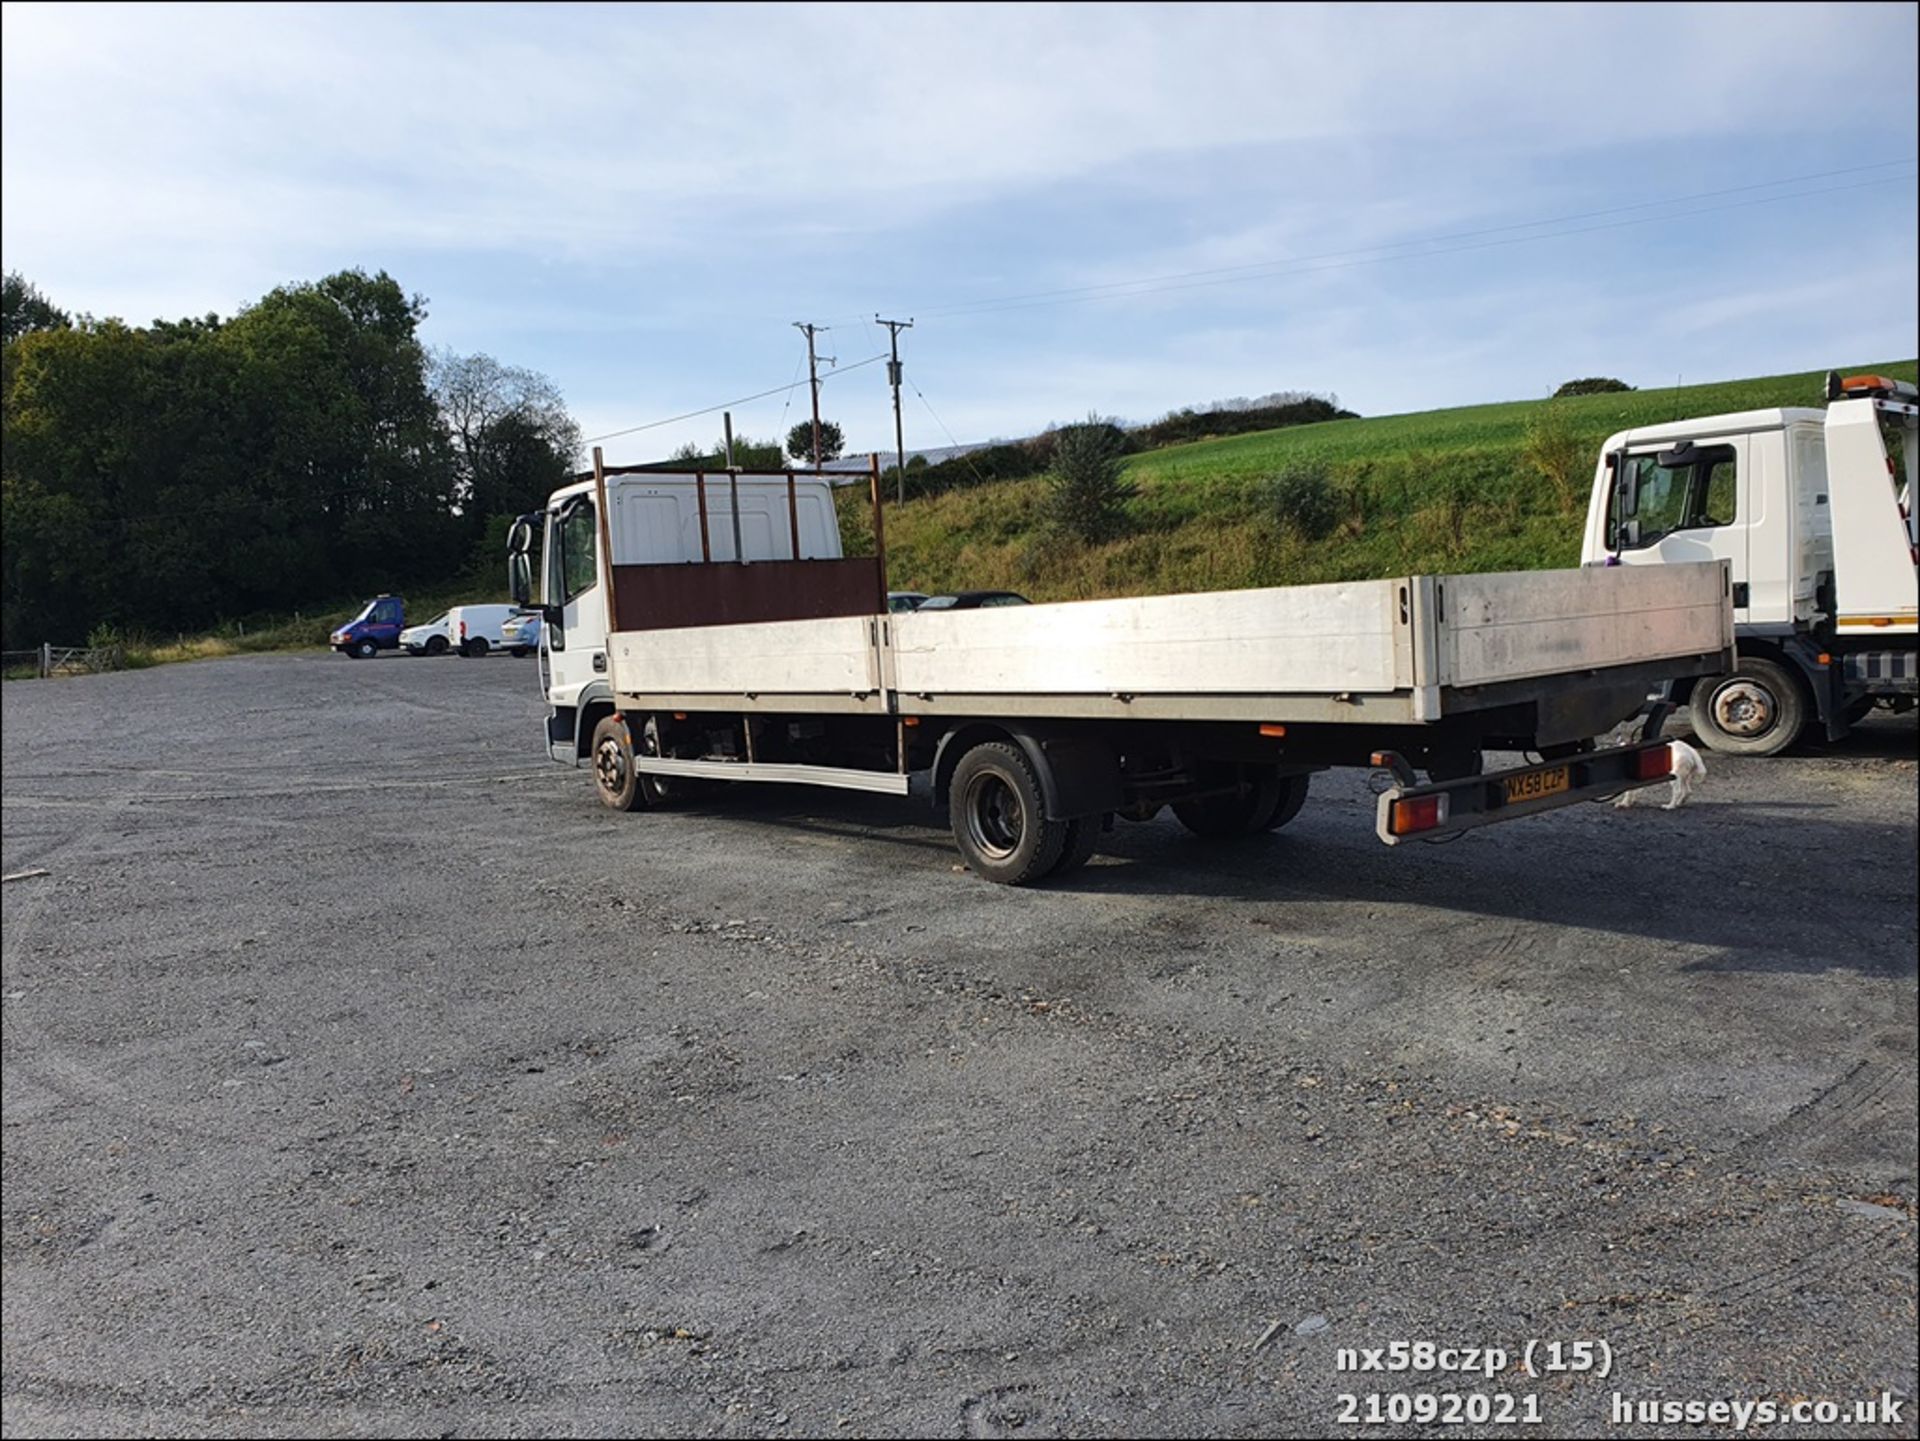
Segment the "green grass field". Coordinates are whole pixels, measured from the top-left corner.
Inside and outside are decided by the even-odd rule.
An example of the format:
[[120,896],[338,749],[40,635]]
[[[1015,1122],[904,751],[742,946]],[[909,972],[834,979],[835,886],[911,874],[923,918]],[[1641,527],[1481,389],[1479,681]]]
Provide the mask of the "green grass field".
[[[1820,406],[1825,371],[1552,401],[1525,401],[1331,422],[1189,444],[1130,457],[1128,475],[1138,486],[1132,534],[1103,546],[1083,546],[1048,527],[1043,478],[981,486],[890,508],[887,519],[891,585],[898,589],[1012,588],[1040,600],[1302,583],[1419,572],[1527,569],[1576,564],[1593,465],[1600,445],[1613,431],[1685,417],[1781,406]],[[1271,478],[1298,468],[1322,473],[1336,494],[1341,517],[1330,535],[1311,540],[1280,519],[1271,502]],[[1845,367],[1915,378],[1915,361]],[[868,529],[857,502],[844,509],[850,532]]]

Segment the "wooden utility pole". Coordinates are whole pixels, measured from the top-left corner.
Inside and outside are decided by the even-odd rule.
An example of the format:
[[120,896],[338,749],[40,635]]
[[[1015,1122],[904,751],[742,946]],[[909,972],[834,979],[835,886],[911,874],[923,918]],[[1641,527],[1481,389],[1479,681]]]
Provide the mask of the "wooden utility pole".
[[912,328],[914,321],[910,319],[904,322],[882,319],[876,315],[876,323],[887,326],[890,333],[892,357],[888,367],[889,382],[893,392],[893,405],[896,423],[897,470],[897,501],[904,504],[905,494],[905,463],[900,390],[902,379],[902,368],[898,353],[898,334],[901,329]]
[[809,323],[795,322],[794,326],[805,334],[808,346],[808,361],[812,406],[812,456],[813,468],[818,470],[822,465],[821,446],[821,423],[819,409],[819,385],[815,344],[816,333],[829,329]]

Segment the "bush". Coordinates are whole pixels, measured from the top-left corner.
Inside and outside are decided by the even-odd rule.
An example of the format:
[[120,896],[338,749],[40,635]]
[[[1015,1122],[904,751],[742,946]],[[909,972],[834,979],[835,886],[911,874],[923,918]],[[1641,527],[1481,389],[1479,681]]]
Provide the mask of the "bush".
[[1548,482],[1559,510],[1564,513],[1572,511],[1585,490],[1584,481],[1588,462],[1587,447],[1563,405],[1550,401],[1539,409],[1527,423],[1521,455],[1524,467]]
[[1055,436],[1052,468],[1049,474],[1052,519],[1063,529],[1088,544],[1098,544],[1121,536],[1130,524],[1125,504],[1137,494],[1137,488],[1123,478],[1122,465],[1126,439],[1119,427],[1090,416],[1088,423],[1062,428]]
[[1635,388],[1617,379],[1604,377],[1592,377],[1564,382],[1553,394],[1553,399],[1597,394],[1629,392]]
[[1341,497],[1325,472],[1310,468],[1298,468],[1278,474],[1269,483],[1269,503],[1279,523],[1308,540],[1323,540],[1339,523],[1342,517]]

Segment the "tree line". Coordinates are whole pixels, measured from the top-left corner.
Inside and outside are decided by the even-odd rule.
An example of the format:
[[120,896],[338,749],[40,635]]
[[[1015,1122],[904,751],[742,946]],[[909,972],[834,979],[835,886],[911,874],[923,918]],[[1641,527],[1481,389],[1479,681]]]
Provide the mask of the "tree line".
[[133,325],[68,315],[19,275],[6,275],[0,393],[0,626],[6,648],[81,639],[103,625],[129,632],[195,630],[229,619],[327,606],[363,593],[448,582],[466,571],[497,565],[503,518],[537,507],[574,469],[581,438],[549,380],[482,355],[432,354],[418,338],[427,305],[384,272],[348,271],[276,289],[236,314]]

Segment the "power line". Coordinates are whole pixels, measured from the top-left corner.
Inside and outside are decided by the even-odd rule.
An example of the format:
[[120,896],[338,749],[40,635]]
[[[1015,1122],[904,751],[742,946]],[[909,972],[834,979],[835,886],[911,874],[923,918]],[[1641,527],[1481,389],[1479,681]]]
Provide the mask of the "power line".
[[[1914,178],[1900,174],[1841,184],[1566,229],[1544,230],[1575,221],[1690,204],[1697,201],[1916,164],[1909,157],[1553,217],[1366,247],[1049,291],[1029,292],[923,308],[920,313],[942,317],[1064,305],[1157,294],[1490,249],[1678,220],[1702,215],[1851,191]],[[803,382],[797,381],[697,410],[588,438],[585,445],[675,424],[797,389]],[[890,358],[884,352],[838,369],[840,375]],[[1543,230],[1539,235],[1514,235],[1520,230]],[[874,321],[862,315],[857,318],[872,328]]]
[[[701,409],[595,436],[581,442],[586,445],[662,427],[717,412],[796,389],[808,382],[796,380],[790,384],[771,388],[748,396],[726,401]],[[888,359],[884,352],[840,368],[823,380],[823,384],[834,377]]]

